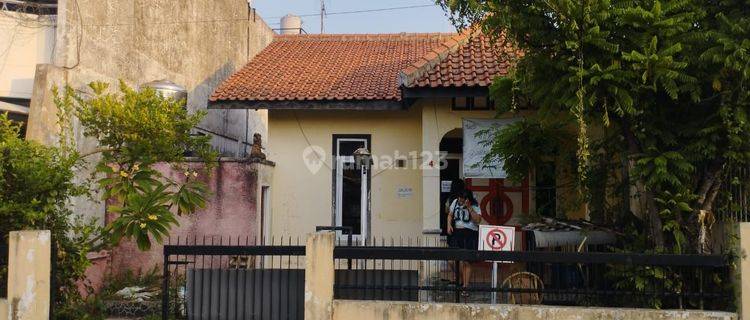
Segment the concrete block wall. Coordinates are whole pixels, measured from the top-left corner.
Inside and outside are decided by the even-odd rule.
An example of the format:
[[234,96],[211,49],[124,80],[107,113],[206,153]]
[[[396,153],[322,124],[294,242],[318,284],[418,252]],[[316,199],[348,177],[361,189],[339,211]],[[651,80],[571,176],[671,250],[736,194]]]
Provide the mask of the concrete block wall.
[[8,291],[6,300],[0,300],[0,320],[33,320],[48,319],[50,310],[50,282],[51,260],[51,232],[46,231],[14,231],[9,234]]

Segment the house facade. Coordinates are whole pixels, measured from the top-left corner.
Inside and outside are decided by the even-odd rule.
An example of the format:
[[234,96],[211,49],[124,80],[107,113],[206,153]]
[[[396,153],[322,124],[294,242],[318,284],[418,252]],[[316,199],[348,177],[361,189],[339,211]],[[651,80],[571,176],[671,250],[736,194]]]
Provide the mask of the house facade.
[[[476,174],[476,166],[469,165],[467,151],[475,160],[480,148],[475,141],[464,143],[467,131],[476,132],[475,124],[489,128],[509,123],[523,114],[497,114],[487,95],[493,78],[505,74],[515,53],[512,48],[499,48],[484,35],[466,32],[459,34],[300,35],[279,36],[244,67],[219,86],[210,98],[209,109],[268,109],[268,158],[276,164],[266,202],[270,204],[261,227],[266,238],[274,237],[299,236],[312,232],[319,226],[340,226],[352,228],[357,238],[394,239],[443,234],[445,226],[443,203],[449,194],[451,181],[465,178],[480,204],[484,218],[488,223],[519,225],[527,214],[535,210],[533,179],[513,184],[502,177],[502,173]],[[372,167],[355,166],[354,152],[363,147],[372,154]]]

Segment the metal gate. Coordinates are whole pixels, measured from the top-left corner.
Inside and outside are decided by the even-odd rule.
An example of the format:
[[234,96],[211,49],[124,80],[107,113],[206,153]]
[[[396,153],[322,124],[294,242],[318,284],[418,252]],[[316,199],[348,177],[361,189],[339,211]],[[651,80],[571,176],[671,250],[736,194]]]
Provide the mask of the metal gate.
[[162,298],[162,319],[217,319],[221,320],[268,319],[304,319],[304,261],[305,247],[300,245],[298,240],[293,245],[291,240],[269,245],[252,242],[247,238],[242,245],[240,239],[214,239],[202,238],[164,246],[164,260]]

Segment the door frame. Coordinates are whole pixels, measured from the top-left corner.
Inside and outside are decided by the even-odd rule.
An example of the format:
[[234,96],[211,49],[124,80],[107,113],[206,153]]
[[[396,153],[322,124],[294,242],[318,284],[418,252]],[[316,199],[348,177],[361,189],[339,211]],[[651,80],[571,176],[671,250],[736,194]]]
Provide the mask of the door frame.
[[[341,211],[342,193],[339,193],[338,185],[342,182],[343,174],[341,174],[343,162],[339,160],[338,152],[339,148],[339,141],[364,141],[366,148],[372,152],[371,134],[332,134],[332,157],[333,161],[332,180],[332,215],[331,226],[340,226],[342,218]],[[358,242],[363,243],[371,234],[371,170],[363,170],[362,174],[362,178],[365,183],[362,188],[361,221],[361,233],[358,235],[353,235],[353,239]],[[337,233],[338,237],[343,238],[347,238],[339,230]],[[353,157],[349,156],[344,156],[352,159],[345,159],[353,162]]]

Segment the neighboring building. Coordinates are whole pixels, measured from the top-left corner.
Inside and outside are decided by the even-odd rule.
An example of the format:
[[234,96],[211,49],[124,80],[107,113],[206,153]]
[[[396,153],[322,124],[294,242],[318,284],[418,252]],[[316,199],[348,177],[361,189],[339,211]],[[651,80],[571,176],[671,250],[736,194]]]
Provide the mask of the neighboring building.
[[[90,92],[86,85],[92,81],[104,81],[114,84],[120,79],[135,87],[154,80],[167,79],[185,87],[188,92],[188,110],[205,110],[208,97],[218,84],[247,62],[273,39],[274,32],[248,4],[247,0],[157,0],[141,1],[119,0],[0,0],[0,4],[16,3],[7,7],[13,15],[13,10],[27,11],[43,4],[53,24],[43,31],[37,31],[36,40],[29,40],[28,54],[12,51],[14,56],[0,57],[0,63],[18,65],[13,77],[0,76],[0,91],[6,86],[23,88],[17,96],[27,99],[28,111],[27,139],[53,145],[58,142],[57,112],[51,93],[52,86],[70,85],[81,92]],[[195,131],[212,136],[212,145],[225,156],[243,156],[249,152],[253,133],[267,134],[265,110],[211,111]],[[105,212],[104,202],[81,197],[73,200],[72,209],[85,217],[103,219]],[[84,137],[80,129],[74,125],[74,134],[79,150],[86,152],[96,148],[95,141]],[[91,170],[80,170],[78,179],[90,178]],[[35,58],[16,63],[13,57],[28,57]],[[12,36],[13,32],[0,34],[0,38]]]
[[29,112],[29,106],[33,91],[36,64],[50,63],[54,50],[56,17],[53,10],[48,9],[49,4],[41,3],[34,7],[20,8],[16,5],[0,1],[0,113],[8,112],[10,119],[24,124],[24,131]]
[[[350,226],[359,237],[396,238],[442,233],[445,225],[442,202],[448,194],[450,180],[467,177],[481,205],[484,217],[490,223],[521,224],[524,215],[535,210],[534,194],[528,180],[519,185],[510,185],[501,172],[483,173],[471,166],[467,157],[475,160],[480,149],[472,134],[466,138],[466,131],[476,132],[476,126],[496,126],[512,121],[513,114],[502,115],[499,120],[488,95],[488,88],[494,78],[506,73],[510,63],[502,57],[513,57],[516,53],[513,49],[499,48],[484,35],[458,34],[297,35],[276,37],[270,45],[219,87],[211,96],[209,109],[267,109],[269,113],[269,160],[276,162],[271,188],[271,207],[268,217],[262,217],[264,233],[269,236],[296,236],[314,231],[316,226]],[[363,147],[369,150],[377,160],[369,172],[352,166],[354,151]],[[464,129],[464,121],[472,125]]]

